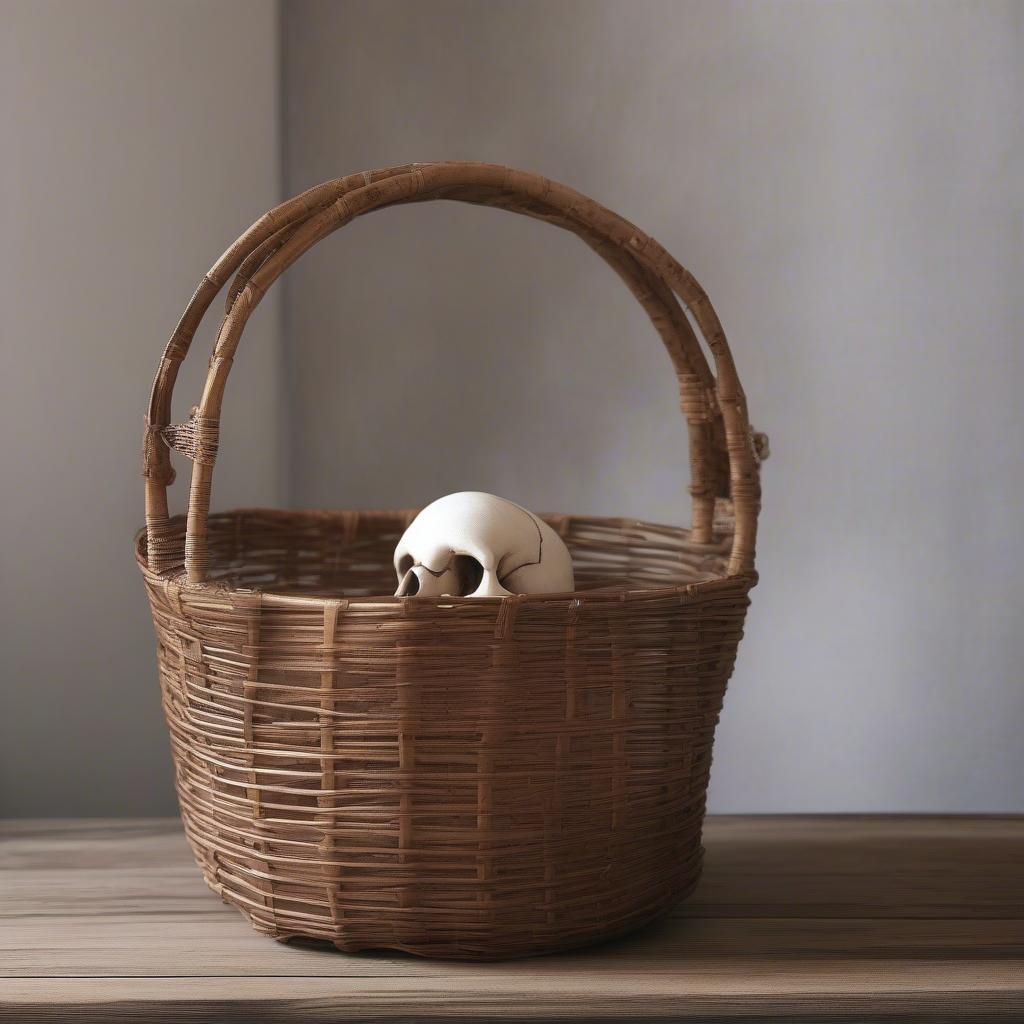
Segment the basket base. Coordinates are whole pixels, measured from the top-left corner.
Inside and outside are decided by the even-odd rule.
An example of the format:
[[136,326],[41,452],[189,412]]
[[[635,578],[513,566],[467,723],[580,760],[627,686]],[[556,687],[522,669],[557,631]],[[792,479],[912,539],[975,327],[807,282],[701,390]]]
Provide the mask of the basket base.
[[[222,902],[234,906],[256,931],[282,944],[321,949],[334,948],[337,952],[352,955],[392,955],[396,952],[419,958],[471,962],[494,962],[548,956],[617,941],[655,925],[690,896],[699,881],[699,873],[687,887],[661,906],[639,915],[630,923],[610,928],[597,928],[572,940],[551,941],[531,947],[516,946],[505,949],[499,940],[488,948],[469,946],[459,942],[441,943],[426,941],[422,943],[397,942],[391,943],[364,943],[356,940],[330,939],[298,932],[281,932],[267,926],[221,893]],[[207,882],[216,893],[218,887],[207,878]]]

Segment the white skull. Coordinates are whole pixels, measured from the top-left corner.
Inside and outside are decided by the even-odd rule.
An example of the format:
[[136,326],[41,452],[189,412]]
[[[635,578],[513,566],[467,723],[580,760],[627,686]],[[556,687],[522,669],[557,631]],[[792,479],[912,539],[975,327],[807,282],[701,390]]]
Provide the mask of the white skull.
[[481,492],[461,492],[442,497],[423,509],[410,525],[395,548],[394,565],[400,583],[395,596],[450,596],[501,597],[513,594],[567,593],[575,589],[572,564],[566,545],[550,527],[531,512],[503,498]]

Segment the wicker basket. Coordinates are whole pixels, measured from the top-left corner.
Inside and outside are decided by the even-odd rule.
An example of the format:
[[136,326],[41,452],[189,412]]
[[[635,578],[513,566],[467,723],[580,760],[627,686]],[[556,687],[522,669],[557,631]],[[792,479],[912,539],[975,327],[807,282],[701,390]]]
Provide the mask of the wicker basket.
[[[321,938],[346,951],[384,947],[430,956],[479,959],[525,955],[582,945],[636,928],[670,909],[695,886],[702,861],[701,835],[713,735],[752,588],[760,451],[720,323],[700,286],[652,239],[593,201],[536,175],[475,163],[431,163],[390,168],[327,182],[269,212],[248,230],[204,277],[163,355],[152,393],[145,432],[146,528],[135,545],[156,626],[161,686],[185,831],[207,883],[269,936]],[[249,510],[208,514],[225,382],[246,321],[268,288],[305,250],[353,218],[388,205],[444,198],[499,207],[571,229],[604,258],[644,306],[673,359],[690,434],[694,526],[689,530],[616,519],[547,516],[572,551],[579,589],[573,594],[496,599],[393,598],[392,549],[415,511],[292,512]],[[202,400],[185,424],[170,424],[171,395],[178,370],[205,310],[231,282]],[[168,515],[171,447],[194,462],[187,516]],[[695,320],[715,360],[714,376],[685,311]]]

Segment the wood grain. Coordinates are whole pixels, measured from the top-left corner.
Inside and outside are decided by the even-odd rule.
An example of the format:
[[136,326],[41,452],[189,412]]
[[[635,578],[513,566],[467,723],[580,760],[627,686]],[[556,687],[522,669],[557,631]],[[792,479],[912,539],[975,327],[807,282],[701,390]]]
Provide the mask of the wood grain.
[[667,919],[629,938],[554,957],[484,964],[429,961],[392,953],[347,955],[310,943],[283,946],[253,932],[236,911],[219,903],[204,886],[175,820],[0,822],[0,1020],[125,1020],[248,1021],[585,1019],[590,1020],[1023,1020],[1024,1016],[1024,819],[993,817],[711,817],[706,825],[706,873],[696,893]]

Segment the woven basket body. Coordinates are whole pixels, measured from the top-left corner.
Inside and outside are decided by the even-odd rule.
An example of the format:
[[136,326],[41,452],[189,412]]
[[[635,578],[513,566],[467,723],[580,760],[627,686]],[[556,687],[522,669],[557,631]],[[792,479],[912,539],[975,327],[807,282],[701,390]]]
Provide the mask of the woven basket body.
[[[701,868],[700,834],[714,731],[754,581],[753,542],[759,496],[757,458],[743,399],[718,321],[695,282],[650,239],[579,194],[533,176],[484,165],[440,164],[387,169],[322,185],[259,220],[207,275],[164,353],[149,410],[145,440],[147,523],[136,548],[156,624],[160,677],[184,825],[208,885],[271,936],[322,938],[345,950],[387,947],[433,956],[489,959],[562,949],[628,931],[658,916],[690,892]],[[690,428],[695,524],[688,530],[619,520],[547,516],[572,551],[578,589],[574,594],[500,599],[394,598],[393,550],[413,511],[288,512],[253,510],[208,514],[223,386],[246,319],[272,281],[310,245],[354,216],[391,204],[434,198],[485,202],[567,226],[602,255],[648,310],[673,359]],[[203,311],[233,277],[203,399],[187,424],[169,423],[170,393]],[[172,447],[194,461],[188,516],[169,516],[166,497]],[[713,375],[678,300],[690,310],[716,359]]]

